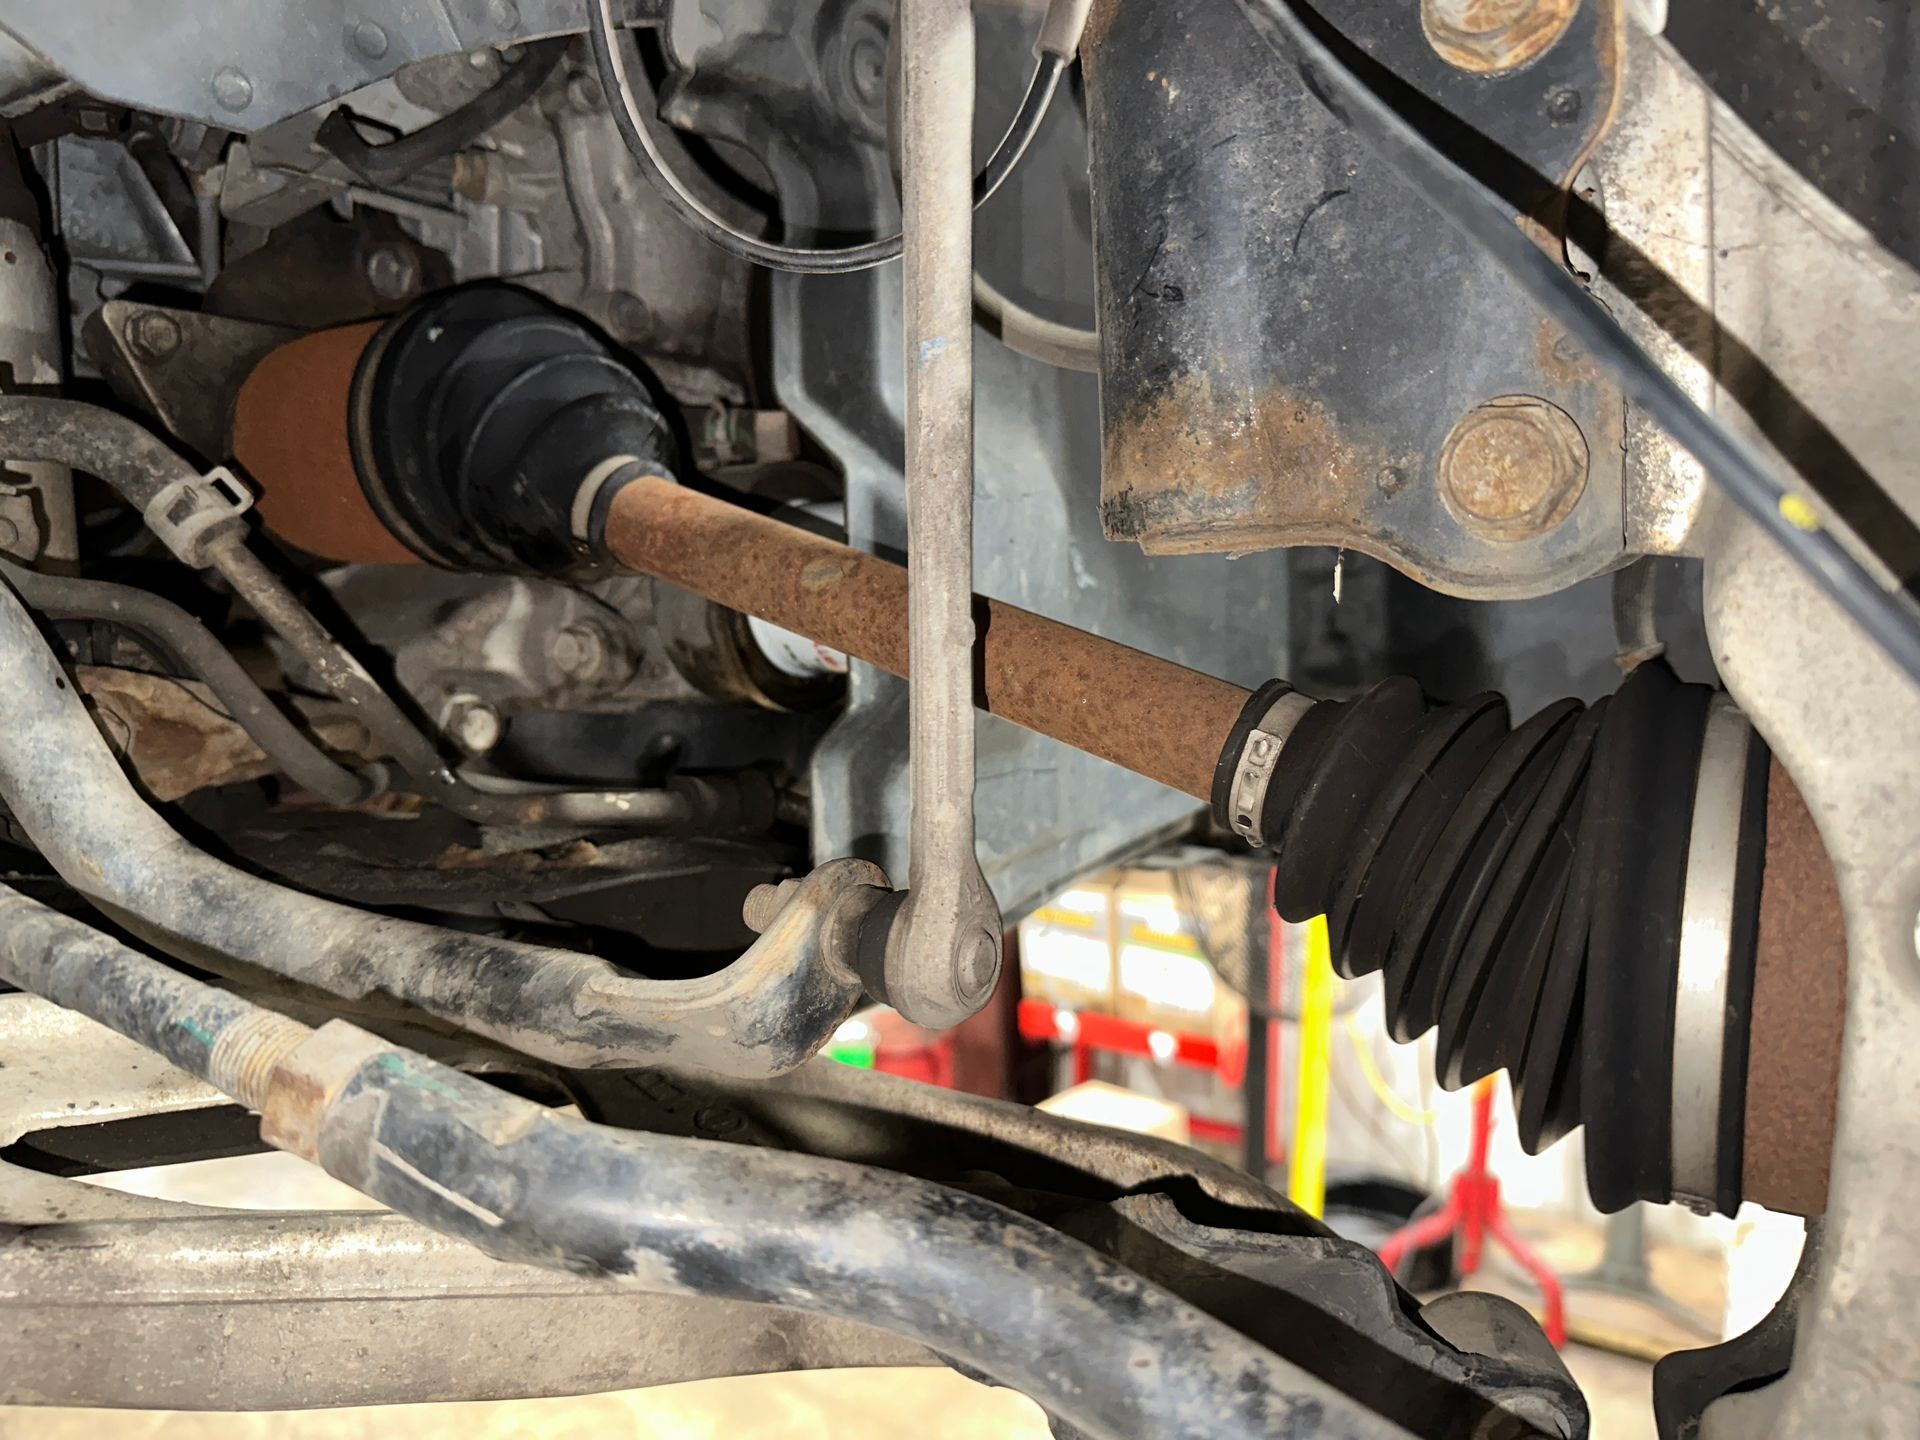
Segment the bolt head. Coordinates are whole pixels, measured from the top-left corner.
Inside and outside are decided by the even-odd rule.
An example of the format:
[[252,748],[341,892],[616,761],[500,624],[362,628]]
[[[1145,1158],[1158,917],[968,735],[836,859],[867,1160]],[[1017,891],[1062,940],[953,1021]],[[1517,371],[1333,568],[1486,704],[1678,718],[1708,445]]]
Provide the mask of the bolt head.
[[477,696],[461,695],[450,700],[443,717],[443,727],[459,746],[468,753],[476,755],[487,753],[499,743],[504,731],[504,723],[498,711]]
[[376,60],[384,56],[389,47],[389,39],[385,30],[371,19],[362,19],[352,28],[351,39],[354,48],[367,58]]
[[1532,396],[1504,396],[1473,409],[1456,424],[1443,446],[1439,467],[1442,495],[1447,506],[1464,525],[1490,539],[1518,540],[1540,535],[1567,518],[1585,488],[1589,463],[1588,447],[1575,421],[1551,402]]
[[1001,947],[997,939],[987,931],[977,931],[963,943],[956,957],[955,988],[967,1002],[977,1001],[990,993],[998,979],[1001,965]]
[[574,680],[590,679],[602,670],[606,661],[606,642],[598,628],[587,624],[576,624],[564,628],[553,639],[551,653],[554,664],[565,675]]
[[9,550],[20,543],[21,536],[19,528],[12,520],[5,517],[0,517],[0,550]]
[[250,78],[241,70],[231,65],[219,70],[212,79],[210,87],[214,98],[221,107],[232,112],[244,111],[252,104],[254,89]]
[[127,333],[130,346],[142,357],[150,362],[164,361],[178,349],[182,337],[177,321],[171,316],[157,310],[145,310],[133,317]]
[[1505,73],[1533,61],[1553,47],[1566,33],[1579,9],[1580,0],[1421,0],[1422,29],[1432,49],[1453,67],[1470,73],[1487,74]]
[[652,325],[652,315],[649,307],[640,297],[625,291],[614,292],[608,302],[608,317],[610,329],[622,336],[641,336],[648,333]]
[[388,301],[406,299],[418,289],[420,279],[418,262],[410,251],[400,246],[388,245],[375,250],[366,258],[365,273],[369,286],[377,296]]

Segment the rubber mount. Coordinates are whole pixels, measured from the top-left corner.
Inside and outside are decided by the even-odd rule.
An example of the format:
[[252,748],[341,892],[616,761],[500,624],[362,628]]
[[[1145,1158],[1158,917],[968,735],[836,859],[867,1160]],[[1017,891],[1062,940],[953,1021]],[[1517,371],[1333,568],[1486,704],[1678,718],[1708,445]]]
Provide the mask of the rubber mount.
[[[1710,687],[1680,683],[1663,663],[1639,667],[1615,696],[1589,707],[1563,700],[1511,729],[1505,700],[1491,694],[1432,708],[1410,678],[1389,678],[1352,702],[1320,702],[1304,716],[1281,753],[1260,820],[1276,856],[1275,907],[1290,922],[1326,914],[1335,969],[1348,978],[1380,971],[1390,1033],[1405,1042],[1437,1027],[1437,1067],[1442,1084],[1456,1089],[1504,1067],[1510,1074],[1521,1139],[1533,1154],[1585,1123],[1589,1188],[1601,1210],[1670,1199],[1670,1132],[1675,991],[1688,843]],[[1750,781],[1741,814],[1740,869],[1721,1088],[1718,1208],[1737,1209],[1747,1050],[1744,1030],[1752,976],[1765,810]],[[1765,747],[1754,737],[1748,776],[1765,775]]]
[[638,361],[618,353],[583,321],[524,291],[496,283],[438,292],[393,319],[368,346],[352,385],[352,448],[362,487],[382,521],[423,558],[449,568],[560,574],[592,569],[598,557],[572,533],[572,510],[581,482],[610,456],[633,455],[643,468],[675,478],[681,453],[654,379]]

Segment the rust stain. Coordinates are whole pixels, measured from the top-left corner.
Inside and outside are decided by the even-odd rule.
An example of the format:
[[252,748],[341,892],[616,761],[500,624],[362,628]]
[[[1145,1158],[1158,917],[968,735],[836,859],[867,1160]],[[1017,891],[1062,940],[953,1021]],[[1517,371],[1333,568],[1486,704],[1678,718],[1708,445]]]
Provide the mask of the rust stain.
[[1743,1194],[1771,1208],[1812,1217],[1825,1211],[1836,1120],[1842,1035],[1845,1017],[1847,957],[1843,910],[1831,862],[1806,804],[1777,758],[1773,761],[1769,783],[1766,840],[1750,1023],[1742,1175]]
[[[1245,689],[1000,602],[974,597],[976,704],[992,713],[1206,800],[1221,749],[1248,696]],[[624,564],[743,612],[756,614],[901,676],[908,672],[906,571],[902,567],[723,501],[660,481],[642,479],[624,488],[612,502],[607,523],[607,547]]]
[[570,871],[599,866],[605,862],[600,847],[588,841],[579,840],[548,848],[498,855],[475,847],[453,844],[448,846],[430,862],[432,868],[448,871],[539,872],[554,870]]
[[1542,374],[1558,384],[1570,387],[1602,383],[1605,378],[1582,346],[1557,323],[1550,319],[1541,319],[1535,330],[1535,361]]
[[1186,375],[1110,428],[1103,460],[1103,520],[1109,538],[1137,540],[1149,552],[1164,553],[1260,548],[1277,544],[1350,543],[1355,535],[1377,535],[1379,527],[1368,512],[1376,496],[1398,488],[1381,480],[1389,474],[1403,476],[1412,462],[1343,429],[1320,402],[1277,387],[1260,393],[1226,389],[1205,372]]
[[375,321],[316,332],[275,349],[256,366],[242,386],[234,410],[232,453],[261,492],[256,506],[264,524],[283,540],[330,560],[365,563],[424,563],[384,525],[363,492],[351,451],[349,410],[352,381],[363,352],[383,323]]
[[1590,460],[1589,449],[1576,423],[1562,409],[1537,396],[1502,396],[1470,411],[1455,426],[1443,446],[1439,464],[1443,500],[1466,525],[1493,539],[1520,539],[1542,533],[1567,518],[1585,489]]
[[1083,27],[1080,50],[1083,66],[1091,66],[1107,36],[1122,0],[1094,0]]
[[1421,0],[1422,27],[1432,48],[1448,63],[1463,71],[1478,74],[1497,74],[1516,69],[1545,53],[1565,34],[1580,8],[1581,0]]
[[84,666],[75,670],[79,688],[97,712],[110,720],[104,728],[111,743],[129,760],[145,788],[158,801],[173,801],[204,787],[268,775],[275,768],[241,728],[222,711],[181,682],[137,671]]

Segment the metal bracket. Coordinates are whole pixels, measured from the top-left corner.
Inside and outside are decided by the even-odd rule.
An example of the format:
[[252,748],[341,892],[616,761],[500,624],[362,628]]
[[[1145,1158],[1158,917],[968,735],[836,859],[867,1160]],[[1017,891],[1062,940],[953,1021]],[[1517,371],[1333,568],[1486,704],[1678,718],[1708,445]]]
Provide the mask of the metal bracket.
[[201,477],[172,481],[155,494],[143,511],[149,527],[177,558],[196,569],[209,565],[208,539],[233,527],[254,502],[254,496],[229,468],[218,465]]
[[909,561],[909,711],[912,802],[908,896],[890,922],[882,971],[886,999],[908,1019],[931,1028],[948,1028],[979,1010],[995,989],[1002,960],[1000,913],[976,853],[972,587],[973,460],[972,155],[975,44],[969,0],[904,0],[900,18],[903,65],[903,218],[905,286],[906,448]]

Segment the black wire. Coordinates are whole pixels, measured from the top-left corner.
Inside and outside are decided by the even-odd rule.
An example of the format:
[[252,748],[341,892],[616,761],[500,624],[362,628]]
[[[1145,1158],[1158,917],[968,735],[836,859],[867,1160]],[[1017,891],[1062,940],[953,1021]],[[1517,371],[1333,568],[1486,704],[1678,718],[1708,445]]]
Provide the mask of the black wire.
[[[766,268],[804,274],[842,274],[873,268],[900,257],[904,238],[899,233],[846,247],[808,248],[766,242],[740,232],[702,202],[672,173],[640,114],[613,32],[612,0],[588,0],[588,34],[601,84],[618,133],[645,175],[680,218],[714,244],[741,259]],[[1047,113],[1068,59],[1043,51],[1013,121],[975,181],[974,202],[977,207],[998,189],[1027,150]]]
[[1339,58],[1315,30],[1327,23],[1292,0],[1236,0],[1256,30],[1276,53],[1295,64],[1305,85],[1333,116],[1375,150],[1423,199],[1499,264],[1523,290],[1610,371],[1624,393],[1694,457],[1741,509],[1775,540],[1913,679],[1920,682],[1920,609],[1910,596],[1885,588],[1828,532],[1808,517],[1810,510],[1773,473],[1757,449],[1702,409],[1565,269],[1530,239],[1494,192],[1440,151]]
[[561,37],[532,44],[494,85],[464,104],[415,132],[383,144],[371,144],[360,135],[344,107],[335,110],[323,121],[314,138],[356,178],[375,188],[396,184],[431,163],[467,147],[533,97],[561,60],[569,41]]

